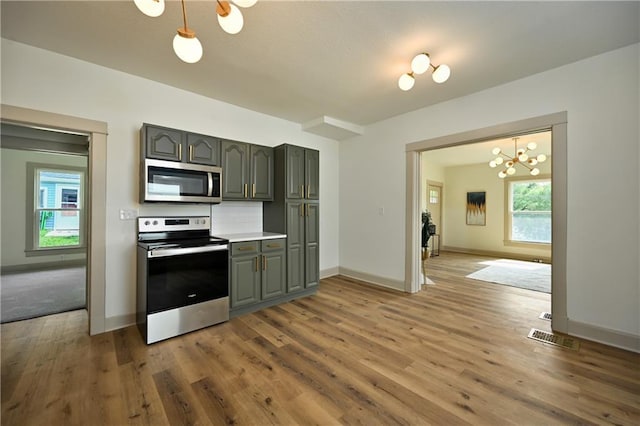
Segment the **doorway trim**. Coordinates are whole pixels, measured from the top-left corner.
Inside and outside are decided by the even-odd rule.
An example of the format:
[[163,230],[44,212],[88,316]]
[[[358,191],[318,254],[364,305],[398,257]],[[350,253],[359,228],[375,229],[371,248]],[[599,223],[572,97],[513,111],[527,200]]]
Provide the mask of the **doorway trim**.
[[90,211],[87,220],[88,229],[87,254],[87,304],[89,328],[89,334],[93,335],[105,332],[106,266],[106,163],[107,123],[93,120],[2,104],[0,108],[0,121],[30,127],[39,127],[59,131],[86,134],[89,138],[88,173],[88,203]]
[[422,180],[420,162],[420,153],[424,151],[497,139],[544,130],[552,130],[552,206],[552,292],[551,296],[552,330],[566,333],[568,331],[566,267],[567,247],[567,111],[550,114],[487,127],[412,143],[406,145],[406,177],[405,282],[405,291],[412,293],[420,292],[420,243],[416,229],[419,229],[420,219],[420,189]]

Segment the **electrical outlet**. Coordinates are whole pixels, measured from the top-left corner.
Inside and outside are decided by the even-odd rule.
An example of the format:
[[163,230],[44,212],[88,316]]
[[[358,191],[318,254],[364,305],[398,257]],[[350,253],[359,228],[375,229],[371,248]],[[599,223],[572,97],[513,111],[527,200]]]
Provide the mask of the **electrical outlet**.
[[119,212],[120,220],[134,220],[136,219],[138,215],[138,211],[135,209],[120,209]]

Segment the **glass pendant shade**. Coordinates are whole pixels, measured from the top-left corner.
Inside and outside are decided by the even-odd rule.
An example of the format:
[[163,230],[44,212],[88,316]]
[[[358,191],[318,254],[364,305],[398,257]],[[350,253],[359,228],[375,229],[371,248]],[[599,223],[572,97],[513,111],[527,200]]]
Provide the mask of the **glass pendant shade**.
[[492,153],[493,155],[497,155],[500,154],[501,150],[499,147],[495,147],[494,149],[493,147]]
[[515,168],[511,167],[509,167],[506,171],[506,172],[508,175],[512,175],[516,173],[516,172]]
[[498,177],[503,178],[507,177],[506,176],[506,175],[505,171],[501,171],[498,173]]
[[545,154],[540,154],[537,156],[537,160],[540,164],[540,162],[544,162],[546,159],[547,158]]
[[524,153],[523,153],[518,156],[518,160],[521,162],[526,162],[528,159],[528,155]]
[[527,144],[527,149],[530,150],[535,150],[537,148],[537,144],[535,142],[531,142]]
[[414,85],[415,84],[415,80],[413,76],[408,73],[406,73],[401,75],[398,81],[398,85],[401,90],[406,91],[410,90]]
[[248,8],[251,7],[257,3],[257,0],[233,0],[233,2],[239,6],[244,8]]
[[493,168],[497,167],[497,163],[496,162],[492,160],[492,161],[489,162],[489,166],[492,168]]
[[193,32],[189,32],[193,36],[186,36],[180,34],[183,30],[179,30],[179,32],[173,39],[173,47],[176,54],[181,60],[187,63],[196,63],[201,59],[203,52],[202,45]]
[[502,157],[498,157],[494,160],[497,165],[498,165],[502,164],[504,161]]
[[540,170],[537,168],[533,168],[530,172],[531,175],[536,176],[540,173]]
[[414,57],[411,63],[411,67],[412,71],[416,74],[422,74],[428,70],[430,65],[430,57],[425,53],[421,53]]
[[[217,10],[218,20],[220,25],[224,31],[230,34],[237,34],[242,30],[243,26],[243,17],[241,12],[235,4],[231,4],[224,2],[220,3],[226,3],[229,9],[222,9],[218,6]],[[223,10],[223,13],[220,11]]]
[[528,160],[528,164],[534,166],[537,164],[538,164],[538,162],[536,158],[531,158]]
[[161,15],[164,11],[165,7],[165,0],[134,0],[135,4],[140,11],[146,15],[152,17],[157,17]]
[[447,65],[443,64],[441,64],[433,71],[432,78],[436,83],[442,83],[448,80],[450,76],[450,69]]

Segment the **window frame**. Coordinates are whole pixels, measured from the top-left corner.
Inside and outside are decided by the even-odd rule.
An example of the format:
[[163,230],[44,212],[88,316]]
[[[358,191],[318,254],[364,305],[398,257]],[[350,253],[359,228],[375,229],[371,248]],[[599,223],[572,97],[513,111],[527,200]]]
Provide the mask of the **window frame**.
[[[547,182],[551,185],[554,185],[550,174],[541,175],[535,176],[524,176],[508,177],[504,179],[504,245],[507,246],[527,248],[544,248],[551,247],[552,242],[527,242],[512,239],[512,213],[511,208],[512,204],[511,195],[512,194],[511,185],[515,183],[528,182]],[[550,212],[552,215],[552,210]]]
[[[86,207],[85,190],[87,182],[87,171],[86,167],[80,167],[56,164],[27,162],[27,177],[26,196],[27,204],[26,209],[25,256],[29,257],[34,256],[59,255],[83,253],[86,252],[87,243],[86,238]],[[67,173],[72,172],[81,174],[80,185],[78,189],[78,209],[52,208],[41,207],[39,204],[40,188],[37,173],[42,170]],[[79,244],[72,246],[48,247],[39,247],[40,212],[44,210],[49,211],[58,211],[71,210],[79,212]],[[49,193],[45,187],[45,194]]]

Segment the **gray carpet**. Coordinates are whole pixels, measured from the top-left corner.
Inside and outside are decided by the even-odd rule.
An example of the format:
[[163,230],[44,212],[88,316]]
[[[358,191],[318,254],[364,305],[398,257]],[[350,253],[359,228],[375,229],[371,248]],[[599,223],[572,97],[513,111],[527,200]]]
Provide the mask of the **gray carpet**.
[[3,274],[0,278],[0,322],[4,323],[26,319],[83,308],[86,306],[86,267],[73,267],[62,269],[55,269]]
[[551,265],[547,264],[537,263],[506,259],[498,259],[480,263],[490,265],[482,269],[467,276],[467,278],[527,289],[547,293],[551,293]]

